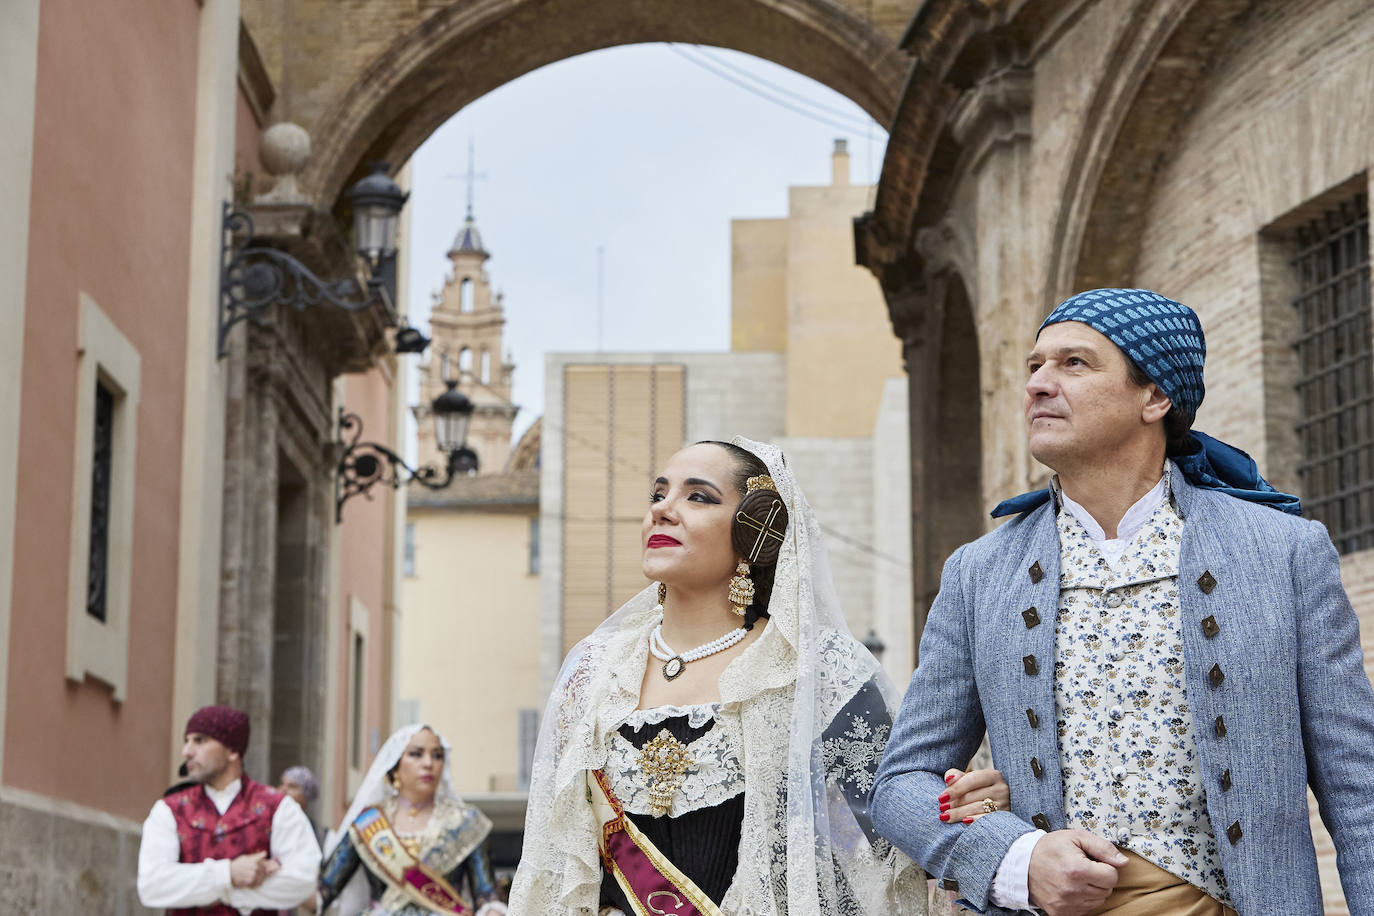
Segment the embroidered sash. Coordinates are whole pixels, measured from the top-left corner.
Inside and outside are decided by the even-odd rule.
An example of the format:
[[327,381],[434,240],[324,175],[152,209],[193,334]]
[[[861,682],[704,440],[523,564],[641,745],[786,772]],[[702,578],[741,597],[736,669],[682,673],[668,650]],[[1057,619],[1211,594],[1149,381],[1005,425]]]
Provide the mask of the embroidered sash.
[[601,827],[598,843],[605,868],[612,873],[634,911],[634,916],[725,916],[722,912],[694,882],[677,869],[625,815],[623,807],[612,791],[603,771],[589,771],[587,783],[588,800]]
[[374,806],[363,811],[348,828],[356,850],[371,871],[402,892],[413,902],[433,912],[466,916],[471,912],[463,903],[459,894],[445,879],[414,857],[401,841],[381,811]]

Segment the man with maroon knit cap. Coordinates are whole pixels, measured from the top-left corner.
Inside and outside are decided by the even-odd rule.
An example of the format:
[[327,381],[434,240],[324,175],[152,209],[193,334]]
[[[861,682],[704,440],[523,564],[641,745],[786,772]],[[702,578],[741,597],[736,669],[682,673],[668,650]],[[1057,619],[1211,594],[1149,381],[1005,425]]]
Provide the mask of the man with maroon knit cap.
[[249,741],[249,719],[245,713],[227,706],[207,706],[194,713],[187,723],[183,751],[188,777],[198,783],[156,802],[144,823],[138,865],[138,892],[144,907],[165,908],[173,916],[274,916],[280,910],[293,908],[313,894],[320,855],[308,818],[294,800],[244,776],[242,758]]

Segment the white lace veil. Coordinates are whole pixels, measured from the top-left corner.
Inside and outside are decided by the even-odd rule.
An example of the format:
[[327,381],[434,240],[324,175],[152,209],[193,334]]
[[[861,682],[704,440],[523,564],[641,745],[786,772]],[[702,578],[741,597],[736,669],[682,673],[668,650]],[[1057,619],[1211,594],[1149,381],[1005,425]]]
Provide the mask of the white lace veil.
[[[925,877],[907,858],[871,831],[865,801],[900,698],[872,655],[850,633],[840,608],[819,527],[779,448],[737,437],[733,442],[759,457],[767,466],[791,517],[779,557],[769,607],[770,619],[762,634],[728,665],[719,680],[723,715],[739,715],[746,789],[738,869],[720,907],[731,916],[880,916],[926,913]],[[647,636],[656,619],[654,585],[637,594],[570,652],[561,670],[543,720],[533,768],[523,852],[510,899],[512,916],[597,913],[601,878],[597,829],[586,795],[584,772],[606,764],[609,736],[637,706],[648,653]]]
[[[362,781],[343,819],[335,830],[329,832],[324,843],[324,860],[328,858],[347,833],[349,826],[367,808],[381,806],[396,795],[387,782],[387,775],[398,762],[413,737],[421,730],[428,729],[438,737],[444,752],[443,768],[436,790],[436,806],[441,802],[464,808],[464,803],[453,788],[451,777],[452,748],[447,740],[429,725],[413,724],[401,728],[391,735],[379,750]],[[361,867],[333,904],[343,914],[359,913],[367,909],[369,895]],[[487,831],[491,828],[488,820]],[[479,812],[478,816],[486,820]]]

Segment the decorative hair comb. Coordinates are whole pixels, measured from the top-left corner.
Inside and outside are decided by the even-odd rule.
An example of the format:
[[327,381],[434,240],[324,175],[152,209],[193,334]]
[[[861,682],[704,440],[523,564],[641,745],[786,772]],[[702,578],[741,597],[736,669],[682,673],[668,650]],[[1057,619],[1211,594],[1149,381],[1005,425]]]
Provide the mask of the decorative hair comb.
[[775,491],[778,491],[770,475],[759,475],[747,479],[746,484],[746,492],[751,492],[762,489]]

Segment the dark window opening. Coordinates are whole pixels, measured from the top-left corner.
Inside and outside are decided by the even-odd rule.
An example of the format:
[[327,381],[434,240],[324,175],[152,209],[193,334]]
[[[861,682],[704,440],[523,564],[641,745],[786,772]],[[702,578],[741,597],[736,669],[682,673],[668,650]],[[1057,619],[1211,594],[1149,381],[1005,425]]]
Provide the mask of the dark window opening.
[[104,384],[96,382],[88,566],[87,613],[103,623],[107,621],[108,581],[108,559],[113,433],[115,402],[114,392]]
[[1326,524],[1336,548],[1344,554],[1374,546],[1374,345],[1371,321],[1369,226],[1366,194],[1360,193],[1298,228],[1295,267],[1298,285],[1295,301],[1300,329],[1295,345],[1299,361],[1297,430],[1302,456],[1298,469],[1303,485],[1305,514]]

